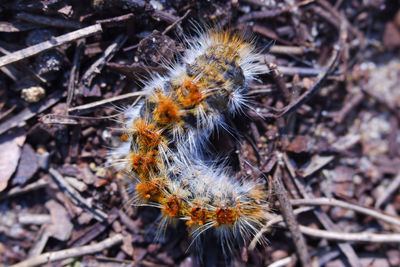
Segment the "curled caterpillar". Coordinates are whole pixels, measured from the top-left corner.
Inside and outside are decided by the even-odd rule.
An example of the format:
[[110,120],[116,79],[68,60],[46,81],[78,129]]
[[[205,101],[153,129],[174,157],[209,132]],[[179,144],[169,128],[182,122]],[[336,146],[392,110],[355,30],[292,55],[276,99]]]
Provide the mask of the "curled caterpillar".
[[135,183],[134,202],[138,205],[147,205],[159,208],[163,218],[160,224],[161,233],[169,223],[178,220],[184,220],[190,231],[191,238],[196,242],[204,232],[214,231],[224,248],[231,249],[232,239],[241,240],[254,235],[263,224],[263,214],[267,208],[266,193],[262,182],[236,178],[224,167],[208,164],[204,157],[204,145],[214,128],[225,127],[224,116],[243,111],[247,106],[246,93],[249,81],[254,80],[262,71],[262,66],[256,59],[258,55],[252,43],[244,41],[242,36],[225,31],[209,30],[190,42],[180,62],[168,66],[168,74],[164,76],[157,76],[147,83],[143,90],[147,93],[145,100],[137,105],[124,111],[123,131],[121,145],[110,153],[110,161],[121,170],[125,171]]

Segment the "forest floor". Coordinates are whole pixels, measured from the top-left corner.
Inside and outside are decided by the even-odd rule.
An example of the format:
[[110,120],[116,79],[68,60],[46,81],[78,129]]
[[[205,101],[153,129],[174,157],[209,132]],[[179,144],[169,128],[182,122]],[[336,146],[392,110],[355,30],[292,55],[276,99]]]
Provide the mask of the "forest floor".
[[[12,0],[0,2],[0,266],[102,266],[264,266],[294,266],[298,265],[329,266],[400,266],[400,87],[400,12],[397,0],[343,1],[314,0],[296,1],[254,0],[206,1],[178,0],[94,0],[90,1],[58,0]],[[164,61],[178,60],[190,36],[196,36],[195,26],[199,24],[238,30],[255,38],[255,45],[263,54],[259,57],[269,72],[260,76],[260,80],[249,84],[252,107],[245,116],[235,118],[231,125],[240,131],[241,141],[236,141],[223,131],[213,135],[209,141],[241,177],[265,179],[270,195],[270,219],[260,235],[268,239],[268,246],[255,245],[257,237],[248,241],[235,258],[228,259],[210,254],[200,263],[187,248],[190,242],[184,223],[169,227],[162,239],[155,243],[154,238],[159,210],[149,207],[129,206],[131,193],[123,177],[105,166],[107,152],[119,133],[112,132],[117,107],[126,107],[142,97],[142,81],[154,73],[165,74]]]

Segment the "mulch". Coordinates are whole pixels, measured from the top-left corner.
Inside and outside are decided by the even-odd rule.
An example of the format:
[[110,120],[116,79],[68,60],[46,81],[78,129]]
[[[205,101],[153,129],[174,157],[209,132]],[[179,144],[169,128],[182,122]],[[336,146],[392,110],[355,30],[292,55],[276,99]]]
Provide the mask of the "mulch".
[[[43,266],[176,266],[269,266],[400,266],[400,171],[400,89],[400,9],[397,1],[339,1],[317,0],[295,1],[253,0],[208,1],[108,0],[77,1],[41,0],[12,0],[0,2],[0,266]],[[255,45],[263,52],[259,60],[265,63],[266,74],[260,75],[260,80],[249,84],[252,107],[245,116],[236,116],[228,124],[241,135],[233,137],[222,130],[210,137],[210,147],[241,177],[264,178],[270,194],[270,225],[263,230],[268,246],[255,245],[256,240],[248,240],[235,257],[224,259],[210,240],[201,261],[188,248],[190,241],[184,225],[179,223],[168,228],[164,237],[154,241],[159,213],[155,208],[130,206],[131,187],[122,176],[106,166],[106,155],[121,133],[113,130],[118,109],[130,105],[142,97],[143,82],[153,73],[165,74],[164,63],[179,60],[186,39],[195,36],[198,25],[210,25],[237,30],[255,38]]]

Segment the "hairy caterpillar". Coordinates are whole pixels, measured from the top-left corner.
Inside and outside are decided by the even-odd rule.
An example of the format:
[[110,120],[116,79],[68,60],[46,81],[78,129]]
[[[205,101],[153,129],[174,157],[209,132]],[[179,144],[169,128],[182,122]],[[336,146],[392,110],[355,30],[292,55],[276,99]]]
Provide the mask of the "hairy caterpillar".
[[247,105],[245,93],[248,89],[248,82],[255,79],[262,71],[262,65],[256,61],[258,55],[252,43],[244,41],[243,37],[228,31],[208,30],[190,42],[180,62],[168,65],[168,75],[155,77],[143,87],[147,94],[146,99],[139,104],[124,111],[123,131],[121,145],[110,153],[110,161],[120,169],[126,171],[135,183],[134,202],[139,205],[147,205],[159,208],[163,218],[160,224],[160,232],[164,231],[168,224],[177,220],[184,220],[194,241],[198,241],[203,232],[214,231],[224,249],[231,250],[232,239],[242,240],[255,234],[261,226],[267,206],[264,185],[259,181],[241,180],[230,174],[227,168],[207,163],[203,154],[205,142],[215,127],[224,127],[224,116],[242,111]]

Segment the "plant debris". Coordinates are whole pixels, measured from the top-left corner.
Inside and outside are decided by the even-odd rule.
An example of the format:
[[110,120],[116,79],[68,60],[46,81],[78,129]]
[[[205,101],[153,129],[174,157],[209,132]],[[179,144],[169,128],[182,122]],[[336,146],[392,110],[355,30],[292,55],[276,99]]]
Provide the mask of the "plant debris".
[[[251,109],[227,122],[241,137],[239,142],[222,128],[210,138],[210,145],[240,177],[263,178],[270,193],[271,210],[266,224],[258,235],[230,261],[236,266],[292,266],[311,263],[320,266],[400,266],[400,218],[400,89],[400,8],[397,1],[326,1],[220,0],[216,1],[98,0],[82,3],[75,1],[26,1],[10,0],[0,3],[0,262],[7,266],[71,266],[77,264],[96,266],[225,266],[226,262],[210,240],[204,250],[207,257],[202,263],[188,248],[190,244],[184,225],[171,226],[162,238],[156,241],[158,211],[149,207],[134,207],[129,204],[133,186],[111,168],[105,168],[108,147],[120,139],[120,132],[114,129],[119,109],[134,105],[143,97],[143,81],[154,75],[165,75],[168,62],[179,61],[184,47],[206,24],[242,32],[261,51],[259,61],[265,64],[265,74],[248,86]],[[265,247],[256,244],[263,235],[269,239],[269,245]]]

